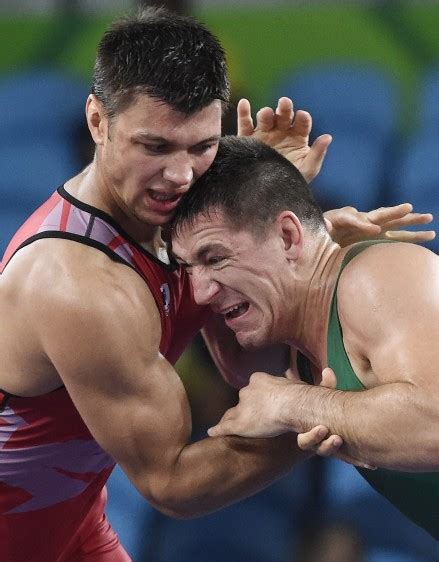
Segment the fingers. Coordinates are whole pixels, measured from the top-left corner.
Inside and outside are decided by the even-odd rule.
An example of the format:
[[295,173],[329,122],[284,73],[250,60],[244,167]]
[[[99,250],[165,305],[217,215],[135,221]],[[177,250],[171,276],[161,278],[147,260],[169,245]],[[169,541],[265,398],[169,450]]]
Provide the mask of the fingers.
[[211,437],[216,437],[235,434],[232,429],[235,420],[237,407],[236,406],[227,410],[223,415],[218,424],[207,430],[208,435]]
[[325,457],[335,456],[337,458],[355,466],[374,470],[376,467],[353,458],[340,451],[343,444],[343,439],[337,435],[328,435],[329,432],[328,427],[321,425],[315,427],[307,433],[299,434],[298,433],[297,442],[301,450],[312,452],[320,456]]
[[311,132],[312,124],[312,119],[310,114],[306,111],[302,110],[298,110],[295,114],[293,125],[293,128],[296,135],[307,138]]
[[331,135],[326,134],[317,138],[312,145],[306,157],[306,160],[302,166],[301,172],[307,182],[310,183],[319,173],[323,164],[328,148],[332,141]]
[[331,221],[328,218],[324,217],[325,224],[328,232],[330,235],[333,230],[333,225]]
[[220,423],[213,427],[208,429],[207,432],[210,437],[219,437],[232,434],[229,432],[228,428],[228,424],[226,423],[221,423],[220,421]]
[[297,371],[290,368],[288,368],[285,372],[285,378],[289,379],[291,381],[295,381],[293,382],[299,383],[303,382],[300,378],[300,377]]
[[379,235],[382,231],[380,225],[373,222],[369,219],[369,213],[360,212],[351,207],[345,207],[339,211],[344,211],[342,216],[338,218],[339,222],[345,229],[350,228],[354,228],[360,232],[363,237],[367,235]]
[[291,99],[286,97],[283,97],[279,99],[277,107],[275,112],[276,124],[277,129],[280,130],[286,131],[290,128],[294,118],[294,114],[293,103]]
[[411,204],[407,203],[402,204],[390,207],[382,207],[371,211],[367,213],[367,216],[370,221],[375,224],[382,225],[388,222],[398,220],[405,216],[411,212],[413,208]]
[[305,451],[311,451],[322,456],[330,456],[337,452],[343,443],[343,441],[341,437],[337,435],[331,435],[327,437],[329,430],[323,424],[315,427],[306,433],[298,434],[297,441],[299,448]]
[[410,213],[398,219],[389,221],[382,225],[383,230],[395,230],[393,229],[409,226],[425,224],[431,223],[433,219],[433,215],[428,213],[424,214],[420,213]]
[[274,129],[278,131],[288,131],[293,125],[295,134],[307,137],[311,129],[312,122],[310,114],[300,110],[295,116],[292,99],[285,97],[279,99],[275,112],[271,107],[265,107],[259,110],[256,115],[256,127],[253,126],[253,122],[251,118],[251,108],[248,100],[242,99],[238,104],[238,134],[244,136],[249,136],[256,130],[263,132],[268,132]]
[[329,431],[324,425],[320,425],[313,428],[309,431],[305,433],[298,434],[297,439],[298,444],[300,448],[305,451],[314,451],[316,446],[320,444],[323,439],[328,435]]
[[409,226],[428,224],[434,219],[431,213],[412,213],[412,204],[406,203],[392,207],[382,208],[367,213],[369,220],[380,226],[383,238],[405,242],[417,243],[429,241],[434,239],[436,235],[435,231],[431,230],[421,231],[410,231],[400,230],[401,228]]
[[251,106],[248,100],[243,98],[238,102],[237,109],[237,130],[238,136],[250,136],[254,132],[254,128],[253,121],[251,114]]
[[265,107],[258,111],[256,117],[257,121],[256,128],[263,132],[268,132],[275,128],[279,131],[286,131],[291,127],[294,117],[293,102],[288,98],[284,97],[279,99],[275,113],[270,107]]
[[336,389],[337,383],[336,376],[333,370],[329,368],[325,368],[322,372],[322,379],[320,385],[321,386],[332,389]]
[[341,437],[337,435],[332,435],[323,440],[320,444],[316,446],[315,451],[319,456],[327,457],[332,456],[339,450],[343,443],[343,441]]
[[397,230],[395,231],[386,231],[384,235],[385,239],[397,240],[402,242],[406,242],[417,243],[430,241],[436,238],[436,231],[409,231]]
[[272,108],[268,107],[264,107],[257,112],[256,117],[256,129],[263,132],[268,132],[272,130],[275,125],[275,114]]

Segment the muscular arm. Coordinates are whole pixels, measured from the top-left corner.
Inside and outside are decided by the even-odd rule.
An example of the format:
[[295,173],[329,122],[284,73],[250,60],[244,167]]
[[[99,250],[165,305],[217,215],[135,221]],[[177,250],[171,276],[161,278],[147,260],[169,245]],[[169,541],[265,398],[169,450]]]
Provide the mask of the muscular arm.
[[255,351],[248,351],[243,349],[236,339],[234,332],[227,327],[222,316],[218,314],[213,314],[203,329],[202,334],[211,355],[218,369],[226,381],[235,388],[240,388],[247,385],[251,374],[257,370],[267,371],[274,375],[285,373],[289,366],[290,360],[290,348],[286,345],[271,346]]
[[153,299],[140,277],[126,266],[113,263],[100,267],[93,261],[93,276],[84,274],[88,265],[69,264],[67,276],[61,273],[46,300],[43,289],[34,311],[41,327],[41,340],[45,352],[59,373],[78,410],[95,439],[121,466],[141,494],[160,510],[172,516],[183,517],[205,514],[258,491],[286,472],[298,460],[308,455],[295,447],[293,435],[270,440],[250,440],[231,437],[204,440],[188,445],[191,431],[191,418],[187,399],[180,379],[172,367],[159,353],[160,319]]
[[[439,392],[437,382],[439,358],[439,268],[438,257],[422,248],[403,244],[371,248],[351,262],[342,275],[338,291],[340,316],[346,349],[354,369],[366,388],[358,392],[335,391],[328,388],[316,387],[259,373],[251,377],[249,386],[240,392],[240,404],[225,415],[222,422],[211,433],[215,435],[234,433],[250,436],[277,435],[285,431],[305,432],[319,423],[327,426],[331,432],[341,436],[345,443],[341,451],[365,464],[392,469],[412,471],[437,471],[439,467]],[[253,423],[250,431],[251,411],[257,412],[258,425]]]
[[[405,244],[376,246],[363,253],[347,267],[341,278],[338,293],[339,315],[343,330],[345,345],[353,366],[366,388],[363,392],[328,392],[328,396],[305,397],[306,409],[321,410],[324,402],[327,414],[332,418],[330,428],[335,431],[342,431],[347,450],[353,455],[373,465],[403,470],[426,471],[439,469],[439,389],[437,383],[439,356],[437,343],[439,339],[439,262],[438,257],[424,249]],[[315,404],[307,403],[310,397]]]

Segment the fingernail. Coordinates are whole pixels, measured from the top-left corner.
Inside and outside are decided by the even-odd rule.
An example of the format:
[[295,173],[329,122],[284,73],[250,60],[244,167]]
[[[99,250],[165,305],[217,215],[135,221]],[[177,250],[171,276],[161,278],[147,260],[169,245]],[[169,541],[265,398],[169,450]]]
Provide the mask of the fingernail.
[[369,470],[376,470],[377,468],[378,467],[366,464],[363,464],[362,467]]

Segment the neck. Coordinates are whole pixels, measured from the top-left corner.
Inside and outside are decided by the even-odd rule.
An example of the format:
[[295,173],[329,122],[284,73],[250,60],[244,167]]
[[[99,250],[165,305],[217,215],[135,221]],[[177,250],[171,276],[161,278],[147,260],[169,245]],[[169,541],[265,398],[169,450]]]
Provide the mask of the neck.
[[327,333],[330,307],[335,287],[337,276],[345,251],[332,241],[328,234],[313,241],[309,235],[305,242],[305,249],[295,268],[294,294],[290,296],[287,302],[292,303],[293,310],[288,310],[288,316],[290,320],[289,331],[290,337],[287,343],[297,348],[308,357],[318,368],[323,369],[327,364]]
[[161,237],[161,227],[148,225],[140,221],[130,213],[120,200],[115,197],[115,191],[109,184],[99,168],[95,155],[93,162],[89,165],[80,173],[65,184],[65,189],[72,195],[81,201],[105,212],[111,216],[127,233],[139,243],[147,245],[152,244]]

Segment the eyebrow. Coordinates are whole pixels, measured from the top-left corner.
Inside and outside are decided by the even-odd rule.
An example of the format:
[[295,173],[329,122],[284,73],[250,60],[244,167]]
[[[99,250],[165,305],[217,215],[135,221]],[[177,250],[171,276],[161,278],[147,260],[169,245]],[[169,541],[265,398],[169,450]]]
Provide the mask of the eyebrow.
[[[196,253],[195,263],[203,262],[209,252],[215,251],[219,251],[223,252],[227,250],[222,244],[218,243],[214,243],[212,244],[207,244],[198,249]],[[195,264],[188,263],[181,259],[178,255],[173,255],[178,263],[186,267],[191,267]]]
[[[171,145],[178,144],[171,140],[160,136],[145,132],[140,132],[133,135],[135,139],[145,140],[162,144],[169,144]],[[210,137],[202,140],[198,144],[197,142],[195,146],[211,142],[218,142],[222,135],[214,135]]]

